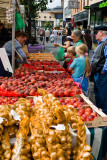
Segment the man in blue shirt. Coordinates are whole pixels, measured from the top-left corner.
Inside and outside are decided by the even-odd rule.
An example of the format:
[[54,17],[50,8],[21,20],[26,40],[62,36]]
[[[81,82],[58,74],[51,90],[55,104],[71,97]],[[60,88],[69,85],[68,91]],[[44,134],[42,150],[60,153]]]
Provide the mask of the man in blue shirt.
[[96,34],[95,32],[95,34],[97,42],[98,40],[98,45],[94,52],[93,56],[91,60],[91,76],[93,77],[94,85],[94,89],[96,101],[96,105],[97,107],[102,109],[105,114],[107,114],[107,27],[105,26],[97,26],[99,27],[95,27]]
[[[22,63],[23,62],[24,63],[28,63],[28,61],[26,55],[23,51],[22,49],[22,45],[24,44],[27,39],[27,34],[24,32],[20,32],[16,35],[15,44],[15,48],[14,49],[16,54],[18,52],[22,60],[22,62],[20,61],[17,61],[16,57],[15,59],[16,63],[19,62],[17,63],[21,62]],[[12,40],[11,40],[7,42],[6,42],[3,47],[6,49],[6,52],[9,59],[10,63],[12,63],[12,46],[13,48],[12,44]],[[8,74],[8,72],[4,70],[3,64],[2,63],[0,59],[0,76],[4,76],[4,77],[9,75],[10,77],[11,75],[12,74]]]

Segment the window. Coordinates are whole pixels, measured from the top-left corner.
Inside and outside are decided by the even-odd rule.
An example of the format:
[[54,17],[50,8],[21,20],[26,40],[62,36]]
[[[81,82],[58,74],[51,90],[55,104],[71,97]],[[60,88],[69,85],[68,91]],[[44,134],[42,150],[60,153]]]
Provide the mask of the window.
[[51,18],[51,16],[48,17]]
[[85,6],[85,0],[84,0],[83,7]]
[[89,4],[89,0],[87,0],[87,7]]
[[41,16],[38,17],[41,18]]
[[43,17],[46,18],[46,16]]

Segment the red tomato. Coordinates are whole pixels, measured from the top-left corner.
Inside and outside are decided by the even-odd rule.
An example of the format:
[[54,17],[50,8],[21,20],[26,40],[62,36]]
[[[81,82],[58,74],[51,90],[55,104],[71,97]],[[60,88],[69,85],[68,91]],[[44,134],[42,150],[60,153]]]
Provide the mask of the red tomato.
[[83,114],[85,111],[84,109],[79,109],[79,112]]

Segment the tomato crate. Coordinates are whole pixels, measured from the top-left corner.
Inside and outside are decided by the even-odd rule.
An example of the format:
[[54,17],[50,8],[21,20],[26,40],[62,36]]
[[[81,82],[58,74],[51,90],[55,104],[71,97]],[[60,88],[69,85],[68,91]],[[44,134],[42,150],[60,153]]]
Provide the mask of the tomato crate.
[[102,112],[102,110],[97,108],[89,99],[89,98],[82,94],[80,95],[82,99],[83,98],[86,103],[91,107],[93,111],[97,113],[98,116],[93,119],[95,120],[91,121],[86,121],[85,124],[86,124],[88,128],[92,128],[102,126],[107,126],[107,115]]
[[[85,124],[88,128],[92,128],[102,126],[107,126],[107,118],[106,114],[103,113],[101,109],[99,109],[90,101],[88,97],[87,97],[83,94],[78,95],[80,94],[76,95],[72,97],[62,97],[58,98],[61,104],[64,105],[70,105],[74,106],[74,109],[75,107],[78,113],[81,117]],[[77,100],[78,98],[80,102],[78,103],[77,104]],[[69,103],[70,99],[72,99],[71,104],[70,101]],[[74,103],[72,102],[75,101]],[[81,105],[78,104],[80,103]],[[64,102],[63,100],[64,98]]]

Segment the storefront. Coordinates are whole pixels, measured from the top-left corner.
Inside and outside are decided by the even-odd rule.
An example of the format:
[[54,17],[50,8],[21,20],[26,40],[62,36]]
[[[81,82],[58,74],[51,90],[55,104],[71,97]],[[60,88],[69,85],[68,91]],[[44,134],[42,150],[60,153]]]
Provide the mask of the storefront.
[[88,11],[86,10],[82,12],[80,12],[74,15],[74,19],[75,23],[83,28],[86,28],[88,23]]
[[90,25],[92,30],[94,30],[95,27],[101,25],[107,25],[107,1],[101,1],[103,2],[96,3],[92,5],[91,4],[90,16],[91,14],[90,19]]

